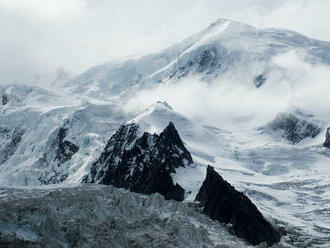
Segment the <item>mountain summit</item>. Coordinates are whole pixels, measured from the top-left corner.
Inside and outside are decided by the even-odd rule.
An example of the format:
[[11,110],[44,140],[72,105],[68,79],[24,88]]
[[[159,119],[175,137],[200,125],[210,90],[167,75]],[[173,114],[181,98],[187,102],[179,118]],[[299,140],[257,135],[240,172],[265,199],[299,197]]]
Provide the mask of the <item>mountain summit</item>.
[[208,81],[228,75],[238,74],[243,75],[247,80],[259,87],[267,80],[267,76],[272,70],[282,74],[284,68],[279,69],[272,63],[272,59],[277,55],[285,53],[291,50],[299,50],[306,55],[306,61],[313,63],[321,63],[330,64],[330,43],[312,39],[292,31],[280,29],[260,29],[239,22],[226,19],[219,19],[205,29],[198,33],[157,53],[120,61],[115,61],[93,67],[65,84],[75,92],[98,97],[115,96],[119,94],[135,92],[139,89],[158,85],[170,80],[174,80],[193,75],[197,75]]

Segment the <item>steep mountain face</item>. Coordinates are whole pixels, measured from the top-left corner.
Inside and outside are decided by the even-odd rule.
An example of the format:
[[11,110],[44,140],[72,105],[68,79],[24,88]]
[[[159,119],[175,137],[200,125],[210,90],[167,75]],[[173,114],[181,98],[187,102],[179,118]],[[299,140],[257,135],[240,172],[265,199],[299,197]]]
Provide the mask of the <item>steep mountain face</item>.
[[39,179],[43,184],[49,184],[60,183],[67,179],[68,175],[68,168],[64,169],[62,168],[63,164],[71,159],[73,155],[79,151],[79,147],[70,141],[65,139],[67,134],[68,129],[63,128],[59,128],[61,129],[55,131],[55,137],[43,155],[38,161],[38,167],[43,171]]
[[174,184],[170,173],[175,173],[175,168],[188,166],[193,162],[190,154],[185,147],[177,131],[172,122],[167,126],[161,134],[152,134],[144,132],[140,137],[139,130],[139,126],[131,122],[130,124],[122,125],[116,133],[111,137],[99,159],[92,165],[91,172],[83,181],[92,183],[109,184],[119,187],[123,187],[129,189],[134,192],[149,194],[157,192],[165,196],[166,199],[172,199],[182,201],[184,197],[184,189],[178,184]]
[[208,166],[205,180],[196,197],[196,200],[202,204],[204,213],[211,217],[211,218],[230,225],[237,236],[246,239],[251,245],[256,245],[265,241],[269,246],[280,241],[280,233],[272,227],[270,223],[266,221],[262,215],[248,197],[246,197],[243,193],[239,192],[227,182],[215,171],[213,167]]
[[294,144],[298,143],[307,138],[315,138],[322,130],[317,124],[310,122],[291,113],[280,113],[265,129],[269,128],[274,131],[280,131],[283,138],[287,139],[290,143]]
[[9,98],[7,94],[3,94],[2,97],[2,105],[6,105],[9,101]]
[[115,103],[99,101],[95,103],[85,100],[81,102],[79,97],[58,89],[46,90],[36,87],[21,85],[0,86],[0,94],[7,94],[9,101],[6,105],[0,105],[0,185],[32,185],[69,182],[80,182],[85,175],[89,163],[97,158],[106,144],[109,136],[119,127],[121,123],[133,117],[123,112],[122,108]]
[[323,144],[324,147],[329,148],[330,148],[330,128],[327,128],[326,134],[326,138],[324,143]]
[[23,136],[25,131],[23,130],[18,129],[20,128],[9,129],[6,127],[1,127],[0,125],[0,138],[1,142],[0,147],[0,165],[2,164],[10,158],[15,152]]
[[306,55],[306,60],[310,63],[321,63],[330,64],[330,43],[311,39],[292,31],[277,29],[260,29],[234,21],[223,19],[219,19],[204,30],[158,53],[120,61],[115,61],[94,67],[64,84],[76,92],[96,97],[115,96],[122,93],[133,93],[139,89],[156,86],[169,80],[180,79],[189,75],[197,75],[208,81],[224,76],[244,75],[245,81],[249,82],[260,88],[267,80],[268,74],[275,72],[280,75],[286,76],[285,68],[279,68],[271,62],[275,56],[292,50],[301,51]]

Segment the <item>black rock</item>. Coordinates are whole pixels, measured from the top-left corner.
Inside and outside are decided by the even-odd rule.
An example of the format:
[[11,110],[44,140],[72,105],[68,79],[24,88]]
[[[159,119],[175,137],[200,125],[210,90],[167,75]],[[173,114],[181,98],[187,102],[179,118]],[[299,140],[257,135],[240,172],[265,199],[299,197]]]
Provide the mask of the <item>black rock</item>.
[[218,70],[221,66],[220,61],[222,56],[221,51],[217,50],[219,49],[215,47],[204,47],[194,56],[186,61],[182,61],[183,64],[174,71],[170,76],[170,78],[175,78],[179,79],[185,77],[190,74],[202,73],[205,74],[210,74]]
[[256,76],[254,80],[255,87],[258,88],[259,88],[266,82],[267,78],[265,74],[259,74],[261,75]]
[[330,148],[330,126],[327,130],[326,134],[326,138],[324,143],[323,146],[329,148]]
[[62,183],[67,177],[69,173],[65,170],[58,168],[63,164],[71,159],[73,155],[79,151],[79,146],[66,139],[68,129],[62,127],[55,131],[55,137],[47,147],[41,158],[38,161],[37,166],[41,168],[47,168],[43,170],[42,169],[42,173],[39,179],[42,183],[47,184]]
[[269,126],[272,130],[275,130],[282,131],[282,136],[287,139],[287,140],[293,144],[294,144],[298,143],[304,139],[309,138],[313,138],[317,136],[321,131],[321,128],[317,126],[317,125],[307,121],[302,118],[298,118],[296,115],[289,113],[280,113],[275,119],[275,120],[270,123]]
[[57,135],[55,143],[56,147],[56,153],[55,158],[59,163],[60,164],[64,163],[72,158],[72,157],[75,153],[79,151],[79,147],[73,143],[67,140],[64,140],[67,134],[67,129],[63,128],[60,128]]
[[0,138],[3,143],[1,147],[0,145],[0,165],[2,164],[10,158],[15,152],[17,148],[20,143],[23,136],[25,132],[24,130],[17,128],[11,129],[8,127],[1,127],[0,125]]
[[233,231],[238,237],[246,239],[250,244],[255,245],[265,242],[269,245],[279,242],[280,238],[279,232],[267,221],[264,218],[255,205],[251,201],[251,200],[242,193],[238,191],[226,181],[215,171],[213,167],[209,166],[208,165],[206,178],[196,197],[196,201],[198,201],[202,204],[204,213],[208,215],[211,218],[223,223],[231,225]]
[[6,105],[9,101],[9,96],[5,94],[3,94],[2,97],[2,105]]
[[184,197],[184,189],[179,185],[173,183],[171,173],[175,173],[175,168],[183,167],[193,162],[190,154],[185,147],[177,131],[171,122],[160,135],[152,134],[145,132],[140,138],[138,134],[138,125],[132,123],[130,124],[122,125],[119,129],[110,139],[100,157],[92,166],[90,174],[85,177],[83,182],[106,184],[129,189],[134,192],[147,194],[158,193],[164,195],[166,199],[173,199],[178,201],[182,201]]

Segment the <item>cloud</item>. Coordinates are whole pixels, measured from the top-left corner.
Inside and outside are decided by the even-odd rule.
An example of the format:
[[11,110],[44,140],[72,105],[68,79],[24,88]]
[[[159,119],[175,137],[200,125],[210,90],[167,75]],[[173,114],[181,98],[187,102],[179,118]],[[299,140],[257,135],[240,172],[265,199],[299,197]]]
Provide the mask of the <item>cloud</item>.
[[330,31],[328,27],[330,26],[330,20],[328,12],[330,8],[330,1],[320,0],[288,0],[281,3],[282,4],[277,4],[271,9],[267,11],[259,5],[244,9],[235,14],[233,17],[244,22],[246,22],[259,27],[277,27],[290,29],[301,33],[313,38],[328,41],[330,41]]
[[2,0],[0,2],[0,7],[4,12],[10,13],[14,16],[19,15],[32,16],[36,16],[41,19],[52,19],[59,20],[68,19],[81,16],[86,6],[87,1],[77,0],[58,0],[54,1],[34,0],[24,1],[26,0],[14,0],[10,1]]
[[242,74],[237,78],[235,82],[224,77],[215,81],[211,84],[202,81],[195,77],[187,78],[178,82],[171,82],[158,87],[140,92],[125,105],[127,110],[136,114],[157,101],[166,101],[176,110],[193,119],[209,124],[213,124],[221,127],[225,129],[238,128],[259,127],[274,119],[277,114],[283,112],[291,112],[297,110],[307,113],[313,113],[317,119],[330,121],[330,115],[329,111],[330,101],[329,95],[330,89],[330,67],[323,65],[312,65],[304,62],[304,57],[299,53],[293,51],[273,57],[273,64],[285,70],[285,76],[280,77],[270,74],[266,84],[260,88],[255,88],[252,82],[252,78],[246,81],[246,75]]
[[219,17],[233,18],[259,26],[278,26],[291,28],[318,38],[330,40],[329,19],[325,10],[329,9],[327,1],[317,0],[276,0],[272,1],[256,0],[183,0],[179,1],[173,0],[162,1],[144,0],[137,1],[125,0],[120,1],[92,0],[0,0],[0,27],[1,31],[0,46],[0,82],[33,80],[35,72],[41,74],[41,78],[45,78],[56,71],[58,67],[65,67],[77,73],[81,72],[94,65],[124,56],[137,53],[141,54],[153,52],[171,45],[204,28]]

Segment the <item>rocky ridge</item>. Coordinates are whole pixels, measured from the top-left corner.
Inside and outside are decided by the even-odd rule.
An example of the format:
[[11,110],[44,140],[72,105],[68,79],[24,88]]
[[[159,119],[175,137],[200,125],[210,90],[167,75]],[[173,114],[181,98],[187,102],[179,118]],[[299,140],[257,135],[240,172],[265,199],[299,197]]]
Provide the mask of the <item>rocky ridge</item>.
[[92,166],[90,174],[85,177],[83,182],[106,184],[129,189],[134,192],[142,193],[146,194],[157,193],[164,195],[166,199],[172,199],[180,201],[184,200],[184,189],[178,184],[174,184],[170,173],[175,173],[175,168],[189,166],[193,162],[190,154],[184,145],[172,122],[158,135],[145,132],[141,135],[139,133],[139,127],[136,123],[123,124],[114,135],[110,139],[100,157]]

